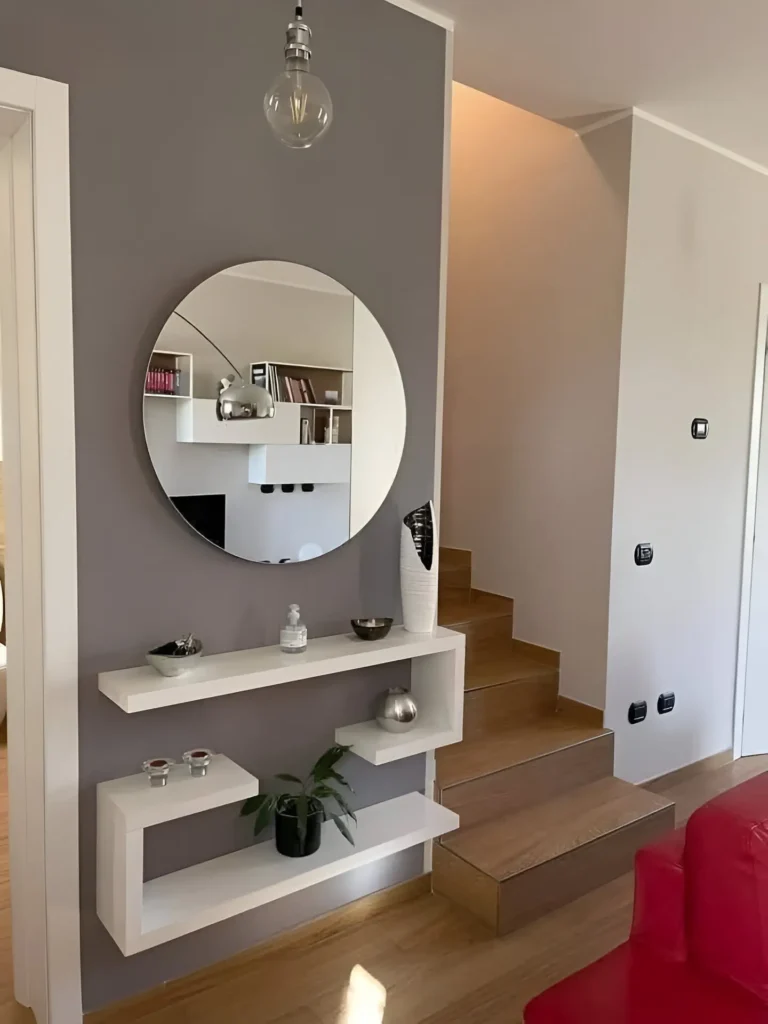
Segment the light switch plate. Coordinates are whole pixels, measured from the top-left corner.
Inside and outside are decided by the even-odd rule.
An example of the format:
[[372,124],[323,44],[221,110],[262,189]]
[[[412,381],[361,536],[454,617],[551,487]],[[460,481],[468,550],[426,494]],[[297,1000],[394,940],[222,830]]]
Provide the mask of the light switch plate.
[[639,543],[635,549],[634,556],[635,564],[638,566],[645,566],[650,565],[653,560],[654,554],[653,546],[649,543]]

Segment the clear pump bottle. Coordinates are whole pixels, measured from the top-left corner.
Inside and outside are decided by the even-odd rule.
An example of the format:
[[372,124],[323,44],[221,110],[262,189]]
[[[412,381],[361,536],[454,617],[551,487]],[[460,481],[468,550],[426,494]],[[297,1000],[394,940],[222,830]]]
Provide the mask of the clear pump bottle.
[[288,653],[301,653],[307,650],[307,627],[300,620],[300,606],[292,603],[289,608],[287,625],[280,632],[280,645],[283,652]]

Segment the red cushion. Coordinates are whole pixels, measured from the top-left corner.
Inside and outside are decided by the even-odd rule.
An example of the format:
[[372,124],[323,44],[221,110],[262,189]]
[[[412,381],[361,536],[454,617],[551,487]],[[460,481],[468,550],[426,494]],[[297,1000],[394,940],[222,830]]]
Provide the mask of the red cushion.
[[741,985],[768,1003],[768,773],[753,779],[718,797],[695,812],[688,824],[684,861],[688,888],[688,932],[690,953],[701,968]]
[[646,945],[659,956],[676,961],[684,961],[687,957],[685,909],[685,879],[683,865],[683,855],[685,844],[685,829],[679,829],[660,841],[638,851],[635,862],[635,892],[632,940]]
[[641,943],[627,943],[594,964],[562,982],[532,1001],[525,1010],[524,1024],[768,1024],[768,1007],[739,987],[700,972],[688,963],[677,963],[657,958]]

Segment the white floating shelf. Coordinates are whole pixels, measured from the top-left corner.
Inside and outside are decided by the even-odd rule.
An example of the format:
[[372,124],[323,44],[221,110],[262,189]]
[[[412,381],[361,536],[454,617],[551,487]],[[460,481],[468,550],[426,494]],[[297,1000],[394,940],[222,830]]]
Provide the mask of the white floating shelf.
[[260,419],[250,419],[230,421],[218,421],[216,414],[216,399],[191,398],[177,406],[177,442],[189,443],[256,445],[269,444],[291,444],[300,439],[300,406],[287,403],[275,403],[275,417]]
[[259,784],[256,778],[223,755],[214,755],[206,776],[193,778],[187,765],[179,764],[171,768],[166,787],[151,787],[147,775],[143,773],[99,784],[99,800],[107,800],[121,819],[127,832],[140,829],[246,799],[259,793]]
[[[351,746],[356,755],[376,765],[383,765],[393,761],[423,753],[460,742],[462,732],[447,727],[445,722],[438,722],[433,725],[422,723],[425,715],[422,709],[418,725],[408,733],[390,733],[380,728],[374,720],[340,728],[335,731],[335,739],[337,743]],[[421,708],[423,704],[423,698],[419,703]]]
[[349,484],[351,476],[351,444],[291,444],[251,446],[249,452],[249,484],[271,484],[275,485],[296,483],[317,484]]
[[97,681],[101,692],[126,712],[132,713],[359,669],[381,664],[413,659],[415,669],[417,661],[445,654],[451,655],[432,666],[440,669],[438,681],[454,689],[459,685],[459,695],[463,700],[465,636],[459,633],[439,627],[431,634],[408,633],[403,627],[394,627],[387,638],[374,642],[365,642],[351,633],[309,640],[307,652],[300,654],[284,654],[278,645],[203,657],[196,671],[186,676],[165,679],[148,665],[136,668],[100,673]]
[[99,786],[99,857],[98,914],[124,955],[131,955],[284,897],[450,832],[459,827],[458,815],[415,792],[358,811],[358,825],[350,824],[356,845],[349,845],[332,822],[324,823],[320,851],[306,858],[284,858],[270,841],[143,883],[143,831],[120,832],[112,803]]

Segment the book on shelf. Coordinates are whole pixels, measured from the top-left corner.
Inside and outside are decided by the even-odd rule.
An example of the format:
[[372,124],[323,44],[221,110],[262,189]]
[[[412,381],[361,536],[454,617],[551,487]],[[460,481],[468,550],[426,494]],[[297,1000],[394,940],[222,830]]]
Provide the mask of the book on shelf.
[[145,383],[145,393],[155,395],[178,395],[180,391],[180,370],[158,367],[150,367],[147,372]]
[[306,377],[295,377],[285,372],[281,372],[277,364],[265,362],[252,364],[251,373],[251,382],[267,389],[275,401],[302,404],[317,404],[316,393],[311,379]]

